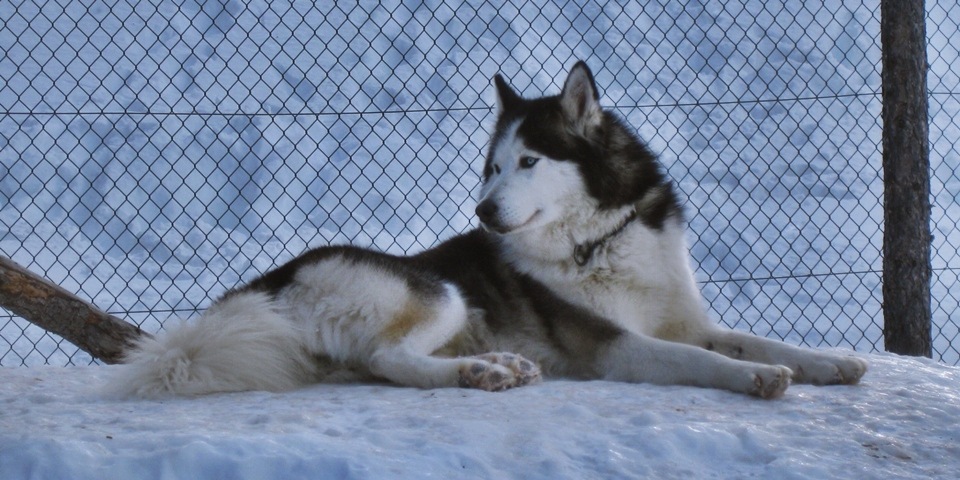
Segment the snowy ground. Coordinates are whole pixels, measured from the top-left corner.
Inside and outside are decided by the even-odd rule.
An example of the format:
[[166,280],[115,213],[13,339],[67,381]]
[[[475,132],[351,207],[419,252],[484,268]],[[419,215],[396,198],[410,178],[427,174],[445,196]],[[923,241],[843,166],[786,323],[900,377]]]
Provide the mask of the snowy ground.
[[257,392],[160,401],[118,401],[99,398],[91,387],[102,383],[112,366],[0,368],[0,479],[205,478],[253,479],[258,478],[546,478],[758,478],[957,479],[960,475],[960,369],[929,361],[870,354],[871,370],[860,385],[851,387],[792,386],[783,400],[762,401],[720,391],[597,382],[554,381],[502,393],[449,389],[427,391],[386,385],[323,385],[281,394]]

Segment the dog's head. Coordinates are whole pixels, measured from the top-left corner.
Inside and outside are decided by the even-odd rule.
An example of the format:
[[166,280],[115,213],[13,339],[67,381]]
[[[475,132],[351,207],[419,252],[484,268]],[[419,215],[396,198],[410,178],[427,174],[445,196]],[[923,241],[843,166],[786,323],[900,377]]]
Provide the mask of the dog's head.
[[498,100],[498,117],[484,166],[481,196],[476,212],[483,226],[489,230],[504,234],[532,229],[636,203],[652,188],[663,185],[666,181],[653,154],[615,115],[602,109],[593,76],[584,62],[578,62],[570,71],[559,95],[526,100],[517,94],[499,74],[494,79]]

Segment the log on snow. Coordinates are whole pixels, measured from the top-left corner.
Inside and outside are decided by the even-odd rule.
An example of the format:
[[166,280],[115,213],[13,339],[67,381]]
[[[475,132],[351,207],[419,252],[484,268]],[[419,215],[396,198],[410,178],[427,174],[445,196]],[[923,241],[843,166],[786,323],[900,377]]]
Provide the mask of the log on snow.
[[102,311],[59,286],[27,270],[6,257],[0,256],[0,306],[50,332],[58,334],[95,358],[110,364],[119,363],[125,350],[139,337],[147,334],[136,326]]

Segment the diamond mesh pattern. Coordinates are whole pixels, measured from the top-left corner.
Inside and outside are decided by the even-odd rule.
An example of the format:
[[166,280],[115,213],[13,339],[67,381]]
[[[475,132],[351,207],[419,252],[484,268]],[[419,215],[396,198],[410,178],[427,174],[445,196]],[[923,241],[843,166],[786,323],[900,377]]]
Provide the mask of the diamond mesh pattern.
[[960,146],[960,77],[955,67],[960,56],[957,39],[960,28],[960,4],[941,0],[927,4],[928,72],[930,157],[932,170],[931,177],[931,217],[933,281],[931,291],[931,309],[933,313],[933,343],[934,357],[955,365],[960,363],[960,294],[956,287],[960,270],[960,231],[957,227],[960,222]]
[[[0,3],[0,253],[112,312],[155,332],[168,318],[193,316],[223,292],[313,246],[347,242],[397,253],[416,252],[471,227],[477,172],[493,119],[491,77],[499,71],[527,96],[555,93],[575,58],[585,59],[595,72],[604,102],[629,120],[660,154],[687,200],[691,246],[706,300],[717,319],[736,328],[811,346],[840,345],[868,351],[881,349],[881,230],[879,10],[875,3],[745,2],[568,2],[360,2],[56,0],[46,2],[11,0]],[[956,283],[960,184],[957,54],[960,8],[954,2],[928,1],[931,141],[933,188],[935,356],[948,363],[959,363]],[[63,340],[0,310],[0,365],[85,364],[93,360]]]

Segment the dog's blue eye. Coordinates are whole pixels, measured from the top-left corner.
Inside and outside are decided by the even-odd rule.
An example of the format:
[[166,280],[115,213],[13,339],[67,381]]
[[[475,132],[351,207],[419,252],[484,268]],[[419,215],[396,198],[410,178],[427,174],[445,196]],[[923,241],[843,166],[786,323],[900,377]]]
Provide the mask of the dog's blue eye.
[[531,168],[541,159],[537,158],[528,156],[520,157],[520,168]]

